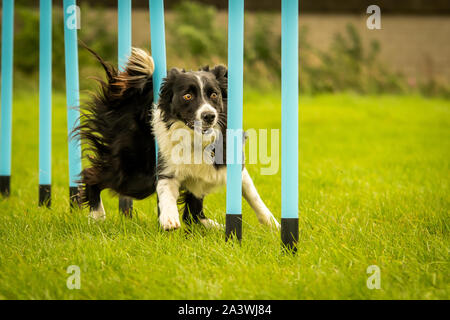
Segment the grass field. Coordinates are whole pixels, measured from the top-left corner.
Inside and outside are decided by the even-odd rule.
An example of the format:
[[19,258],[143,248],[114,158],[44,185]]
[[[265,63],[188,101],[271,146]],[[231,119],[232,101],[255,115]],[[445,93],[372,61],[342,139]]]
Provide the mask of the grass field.
[[[450,299],[449,245],[450,101],[415,96],[376,96],[364,97],[347,94],[300,98],[300,231],[299,252],[295,257],[280,253],[280,233],[261,226],[247,204],[243,206],[243,244],[225,243],[223,231],[206,231],[198,226],[190,234],[185,229],[170,233],[159,231],[156,218],[155,199],[136,202],[137,213],[132,220],[121,217],[118,212],[116,199],[105,193],[104,200],[108,216],[104,223],[89,223],[86,211],[69,213],[65,97],[55,93],[53,127],[53,209],[37,208],[38,174],[38,97],[18,93],[14,101],[12,194],[10,199],[0,201],[0,299],[346,299]],[[247,128],[280,128],[279,94],[273,93],[247,92],[245,99],[245,124]],[[251,165],[249,169],[263,198],[276,217],[280,219],[280,174],[269,176],[259,175],[259,166]],[[206,214],[224,223],[225,190],[206,199]],[[81,290],[70,290],[66,287],[67,267],[75,264],[81,268]],[[368,290],[366,268],[375,264],[381,269],[381,290]]]

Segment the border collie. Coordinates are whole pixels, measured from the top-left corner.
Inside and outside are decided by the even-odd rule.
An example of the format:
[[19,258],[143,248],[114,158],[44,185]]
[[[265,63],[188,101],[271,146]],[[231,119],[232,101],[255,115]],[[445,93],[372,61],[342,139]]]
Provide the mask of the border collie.
[[[154,105],[152,74],[154,70],[154,63],[152,57],[141,49],[133,48],[125,69],[120,72],[114,67],[100,58],[95,52],[87,48],[99,61],[106,73],[106,81],[97,79],[100,84],[98,92],[92,96],[89,102],[81,106],[80,126],[73,133],[80,138],[91,165],[82,171],[80,181],[82,202],[90,208],[90,216],[95,219],[105,219],[105,212],[100,195],[102,190],[109,189],[122,196],[138,199],[143,199],[157,192],[159,224],[163,230],[172,230],[180,227],[180,217],[177,204],[184,203],[183,219],[188,225],[192,222],[200,223],[207,227],[221,227],[218,223],[206,217],[203,211],[203,200],[205,196],[226,183],[226,161],[203,161],[192,163],[181,163],[174,158],[175,148],[179,147],[180,141],[174,141],[173,136],[177,130],[184,130],[194,139],[201,137],[200,151],[214,155],[216,149],[222,149],[225,155],[227,112],[227,67],[220,65],[210,69],[206,66],[198,71],[187,71],[174,68],[169,71],[161,86],[159,101]],[[261,223],[279,228],[279,224],[261,199],[244,165],[242,171],[243,196],[255,212]],[[192,159],[194,153],[191,140],[186,147],[189,151],[188,158]]]

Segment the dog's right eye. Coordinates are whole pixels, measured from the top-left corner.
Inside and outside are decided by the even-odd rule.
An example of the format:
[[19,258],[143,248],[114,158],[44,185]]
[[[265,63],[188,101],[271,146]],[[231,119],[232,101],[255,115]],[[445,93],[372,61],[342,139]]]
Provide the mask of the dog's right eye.
[[184,100],[188,101],[192,100],[193,96],[190,94],[185,94],[183,97]]

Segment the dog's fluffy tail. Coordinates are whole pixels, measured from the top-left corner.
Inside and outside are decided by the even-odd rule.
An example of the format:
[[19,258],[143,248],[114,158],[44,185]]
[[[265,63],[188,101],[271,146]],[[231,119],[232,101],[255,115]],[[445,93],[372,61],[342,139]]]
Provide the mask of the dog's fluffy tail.
[[152,57],[144,50],[137,48],[132,48],[132,53],[126,65],[124,72],[120,72],[112,79],[116,80],[111,83],[112,87],[117,90],[116,95],[123,96],[128,91],[133,91],[134,94],[136,90],[142,93],[150,84],[152,88],[152,81],[151,81],[154,70],[154,62]]
[[92,96],[89,102],[81,106],[80,126],[73,131],[73,136],[80,139],[84,147],[84,153],[87,154],[91,166],[81,172],[81,191],[83,203],[89,201],[86,191],[86,185],[97,185],[100,189],[109,188],[119,191],[127,178],[125,159],[123,155],[137,150],[124,150],[125,141],[121,141],[124,136],[128,137],[146,130],[150,133],[151,108],[153,103],[153,87],[152,76],[154,69],[154,63],[152,57],[145,51],[134,47],[123,71],[119,71],[111,64],[106,62],[95,52],[82,44],[85,48],[95,56],[102,66],[106,74],[106,81],[96,78],[100,85],[98,92]]
[[[152,81],[151,81],[154,70],[154,62],[152,57],[144,50],[137,48],[133,48],[124,70],[120,72],[113,66],[109,63],[103,60],[96,52],[84,45],[83,45],[100,63],[104,69],[107,77],[107,83],[106,83],[99,79],[95,79],[100,82],[102,91],[101,93],[111,102],[115,100],[123,100],[125,95],[136,94],[142,94],[145,89],[148,89],[148,85],[152,87]],[[115,106],[116,104],[110,105]]]

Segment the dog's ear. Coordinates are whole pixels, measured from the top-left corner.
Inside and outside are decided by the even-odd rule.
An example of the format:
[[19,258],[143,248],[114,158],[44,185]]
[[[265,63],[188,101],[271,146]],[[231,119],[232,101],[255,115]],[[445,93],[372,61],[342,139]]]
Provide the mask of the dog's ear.
[[173,96],[173,85],[177,76],[178,75],[184,72],[183,70],[177,68],[173,68],[168,71],[167,75],[163,80],[160,90],[159,95],[159,103],[158,103],[161,109],[167,113],[167,114],[170,113],[170,107]]
[[175,68],[171,68],[167,74],[167,77],[165,78],[171,78],[175,77],[180,74],[186,71],[183,70],[178,68],[173,67]]
[[227,66],[221,65],[216,65],[211,71],[215,76],[218,79],[223,79],[223,78],[227,79],[227,75],[228,71],[226,67]]
[[206,65],[202,67],[198,70],[201,71],[206,71],[206,72],[210,71],[209,65]]
[[162,84],[161,83],[161,88],[160,95],[162,96],[164,92],[165,94],[169,93],[168,91],[172,89],[173,82],[174,82],[176,77],[180,74],[185,72],[186,71],[176,68],[171,68],[168,72],[166,77],[164,78]]
[[213,68],[210,72],[214,75],[219,83],[220,89],[221,87],[222,96],[225,100],[227,98],[227,94],[228,76],[228,71],[226,66],[222,65],[218,65]]

